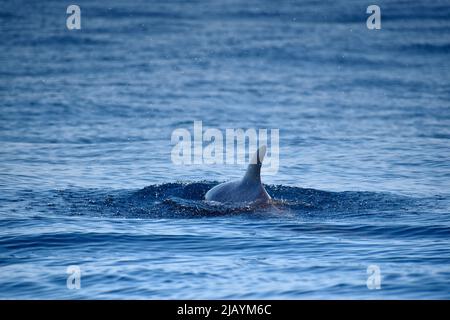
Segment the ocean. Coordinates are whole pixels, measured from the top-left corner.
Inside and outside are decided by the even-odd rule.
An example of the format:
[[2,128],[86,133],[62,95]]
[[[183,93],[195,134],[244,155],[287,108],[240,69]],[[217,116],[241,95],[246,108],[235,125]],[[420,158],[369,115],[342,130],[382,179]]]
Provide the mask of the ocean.
[[[242,0],[180,1],[74,1],[81,8],[81,30],[69,30],[66,25],[68,3],[57,1],[3,1],[0,8],[0,299],[450,299],[450,1],[441,1],[296,1]],[[245,171],[243,164],[174,164],[170,155],[174,146],[170,136],[178,127],[192,131],[194,121],[202,121],[204,128],[279,129],[279,169],[275,175],[262,171],[262,180],[275,203],[264,207],[216,205],[203,201],[206,191],[220,182],[241,177]],[[366,8],[373,3],[381,8],[381,29],[368,30]]]

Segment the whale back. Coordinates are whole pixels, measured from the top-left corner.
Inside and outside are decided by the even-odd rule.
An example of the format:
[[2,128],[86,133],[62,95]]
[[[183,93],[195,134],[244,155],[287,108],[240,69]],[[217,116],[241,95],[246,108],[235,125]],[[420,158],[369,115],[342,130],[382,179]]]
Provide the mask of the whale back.
[[243,178],[239,180],[223,183],[216,186],[209,190],[205,196],[206,200],[226,203],[247,202],[266,202],[271,199],[261,183],[261,178],[260,176],[262,163],[266,153],[266,147],[262,146],[254,154],[249,164],[246,172]]

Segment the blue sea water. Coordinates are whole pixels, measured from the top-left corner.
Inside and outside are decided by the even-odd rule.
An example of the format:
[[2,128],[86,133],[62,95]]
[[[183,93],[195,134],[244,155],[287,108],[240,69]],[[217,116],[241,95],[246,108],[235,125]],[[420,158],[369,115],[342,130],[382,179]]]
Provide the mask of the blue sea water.
[[[261,298],[312,299],[450,299],[450,1],[271,1],[267,0],[195,1],[74,1],[81,9],[81,30],[66,29],[67,3],[59,1],[4,1],[0,6],[0,299],[50,299]],[[244,208],[212,205],[202,200],[207,190],[219,182],[240,177],[246,169],[239,165],[174,165],[171,160],[171,132],[177,128],[192,129],[193,121],[202,121],[206,128],[276,128],[280,130],[280,165],[278,174],[261,176],[275,202],[274,207]],[[372,3],[381,6],[382,30],[368,30],[366,7]],[[67,269],[71,264],[81,267],[81,289],[67,289]],[[372,265],[380,267],[381,289],[369,290],[367,268]]]

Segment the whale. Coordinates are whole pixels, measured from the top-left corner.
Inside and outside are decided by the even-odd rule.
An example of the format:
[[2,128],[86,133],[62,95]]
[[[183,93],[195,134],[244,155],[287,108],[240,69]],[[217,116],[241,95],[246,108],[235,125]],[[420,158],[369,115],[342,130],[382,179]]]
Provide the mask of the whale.
[[238,180],[222,183],[211,188],[205,195],[205,200],[223,203],[241,203],[264,204],[270,203],[271,198],[265,189],[261,181],[261,168],[266,152],[266,146],[261,146],[254,154],[247,168],[247,170],[243,178]]

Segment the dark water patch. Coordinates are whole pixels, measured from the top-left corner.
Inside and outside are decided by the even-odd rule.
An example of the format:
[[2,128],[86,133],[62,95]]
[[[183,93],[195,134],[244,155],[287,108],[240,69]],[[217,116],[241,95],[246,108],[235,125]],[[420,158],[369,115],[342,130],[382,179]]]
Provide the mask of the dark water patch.
[[450,53],[450,44],[448,43],[441,44],[431,43],[414,43],[416,44],[411,44],[402,46],[401,49],[404,52],[426,54],[441,54],[445,55]]
[[266,189],[273,199],[271,205],[257,206],[250,204],[239,204],[233,205],[210,202],[204,200],[204,194],[219,182],[204,181],[187,183],[171,183],[148,186],[139,190],[68,189],[46,192],[30,191],[16,194],[21,198],[16,206],[26,205],[42,212],[47,210],[53,213],[67,215],[98,216],[140,218],[194,218],[227,215],[275,216],[292,215],[296,216],[311,215],[318,217],[345,217],[374,214],[381,215],[398,214],[412,211],[418,204],[418,199],[395,195],[387,193],[361,192],[335,192],[278,185],[267,185]]
[[67,34],[65,35],[57,35],[49,36],[24,39],[20,39],[14,40],[16,45],[28,45],[33,47],[38,46],[47,46],[64,47],[68,49],[73,48],[77,48],[77,50],[85,46],[93,47],[111,45],[109,44],[115,43],[111,37],[107,40],[103,39],[99,39],[86,35],[79,35]]

